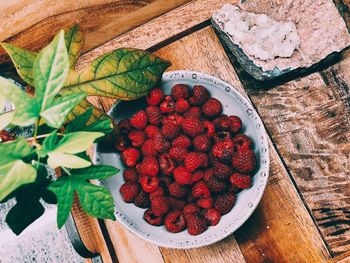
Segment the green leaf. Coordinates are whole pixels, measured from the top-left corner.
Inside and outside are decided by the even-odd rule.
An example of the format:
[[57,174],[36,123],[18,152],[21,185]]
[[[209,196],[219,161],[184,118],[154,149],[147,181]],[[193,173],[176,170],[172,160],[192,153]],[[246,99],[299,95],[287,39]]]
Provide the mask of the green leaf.
[[63,94],[66,94],[80,91],[85,92],[89,95],[105,96],[125,100],[131,100],[139,98],[146,95],[150,89],[158,83],[164,70],[170,66],[170,62],[162,59],[146,51],[134,49],[121,48],[106,54],[94,60],[91,65],[78,74],[70,76],[66,81],[65,87],[62,91]]
[[91,162],[88,161],[74,155],[62,153],[60,152],[52,152],[48,153],[49,157],[47,161],[48,165],[53,169],[56,169],[57,167],[76,168],[82,168],[87,167],[91,165]]
[[97,120],[101,118],[109,118],[109,116],[104,112],[103,111],[92,106],[91,102],[90,104],[86,99],[83,99],[80,103],[71,110],[67,116],[67,122],[69,123],[74,120],[85,112],[89,109],[92,108],[92,114],[86,124],[90,124]]
[[64,33],[65,39],[65,44],[68,52],[69,58],[69,62],[70,68],[74,68],[79,57],[81,49],[84,44],[84,35],[81,30],[80,31],[79,25],[73,25],[73,26],[67,29],[65,29],[65,35]]
[[12,192],[22,185],[30,183],[34,181],[36,177],[36,171],[32,165],[24,163],[22,160],[17,160],[0,166],[0,200],[2,200],[8,196]]
[[113,129],[113,125],[111,119],[109,118],[105,119],[100,119],[96,121],[84,128],[84,131],[89,131],[93,132],[94,131],[98,132],[102,132],[106,134],[110,133]]
[[13,118],[15,112],[13,111],[9,112],[8,112],[1,114],[0,115],[0,130],[2,130],[8,126],[11,122]]
[[41,116],[45,119],[47,124],[51,127],[58,128],[62,126],[68,113],[72,110],[72,108],[76,106],[86,95],[85,93],[76,93],[61,97],[55,100],[55,104],[51,107],[41,113]]
[[74,176],[79,177],[79,180],[96,179],[104,179],[114,175],[118,173],[119,171],[120,170],[112,166],[102,165],[95,165],[97,166],[92,166],[87,168],[74,170]]
[[0,43],[0,44],[6,51],[9,55],[14,64],[19,75],[25,82],[31,86],[34,86],[33,67],[34,61],[37,55],[36,53],[22,48],[20,48],[8,43]]
[[78,153],[87,150],[93,143],[97,138],[104,136],[104,134],[99,132],[74,132],[67,134],[61,139],[57,145],[56,149],[53,151],[58,152],[59,152],[71,154]]
[[93,111],[93,107],[90,107],[84,112],[66,125],[65,133],[68,133],[77,131],[81,131],[84,127],[85,125],[88,121],[91,116]]
[[0,167],[5,164],[7,164],[13,161],[24,158],[25,157],[32,153],[32,150],[30,146],[27,142],[23,137],[19,137],[14,141],[3,143],[0,144],[0,152],[3,153],[7,153],[1,156],[0,161]]

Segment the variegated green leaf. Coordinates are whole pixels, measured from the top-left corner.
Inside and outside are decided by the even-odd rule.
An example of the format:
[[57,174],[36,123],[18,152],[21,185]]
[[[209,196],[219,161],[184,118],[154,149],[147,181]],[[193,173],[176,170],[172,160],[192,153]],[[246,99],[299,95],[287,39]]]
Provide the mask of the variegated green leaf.
[[13,111],[9,112],[8,112],[0,114],[0,130],[2,130],[8,126],[11,122],[13,118],[15,112]]
[[82,168],[87,167],[91,165],[91,162],[88,161],[74,155],[62,153],[60,152],[52,152],[48,153],[48,157],[49,155],[47,162],[49,166],[53,169],[55,169],[59,167],[74,168]]

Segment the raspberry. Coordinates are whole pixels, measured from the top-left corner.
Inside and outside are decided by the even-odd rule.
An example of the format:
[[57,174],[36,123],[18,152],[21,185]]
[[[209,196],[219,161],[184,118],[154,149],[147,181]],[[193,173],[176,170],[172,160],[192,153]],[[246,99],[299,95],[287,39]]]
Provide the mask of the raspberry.
[[232,185],[238,188],[240,188],[245,189],[250,187],[251,185],[251,177],[249,175],[245,175],[238,173],[233,173],[230,178],[230,181]]
[[207,221],[208,221],[211,226],[214,226],[218,224],[221,218],[221,214],[214,208],[209,208],[204,211],[204,216]]
[[174,178],[176,182],[182,185],[188,184],[191,180],[192,179],[192,175],[185,167],[181,166],[180,166],[175,169],[173,175],[174,173]]
[[190,106],[189,102],[186,99],[182,98],[181,98],[176,102],[175,107],[175,112],[179,113],[183,113],[187,111],[188,110]]
[[214,98],[211,98],[203,105],[202,110],[203,114],[208,117],[211,118],[218,116],[222,111],[222,105],[220,101]]
[[235,197],[233,193],[227,193],[217,196],[214,202],[214,208],[222,215],[229,213],[233,207],[235,202]]
[[180,126],[172,124],[167,122],[163,125],[161,130],[163,134],[166,139],[170,140],[174,138],[180,134]]
[[159,172],[159,168],[157,159],[153,156],[145,156],[141,164],[140,171],[141,175],[152,176],[157,176],[158,172]]
[[229,139],[219,142],[217,142],[212,148],[212,155],[217,158],[221,161],[225,162],[229,162],[234,153],[234,143]]
[[208,167],[209,163],[209,159],[207,155],[205,153],[201,153],[200,151],[199,156],[201,160],[201,167],[204,168]]
[[208,187],[205,182],[201,180],[202,181],[197,182],[192,188],[192,196],[197,199],[198,198],[206,198],[210,197],[210,192]]
[[159,88],[155,88],[150,91],[149,95],[147,95],[146,100],[147,104],[152,106],[156,106],[160,104],[163,100],[165,96],[164,92]]
[[185,221],[186,219],[188,233],[191,235],[198,235],[204,232],[207,228],[205,219],[204,219],[197,214],[195,213],[191,213],[186,215],[185,216]]
[[141,187],[145,192],[150,193],[154,192],[158,187],[159,185],[159,179],[156,177],[146,176],[142,176],[139,178],[139,182],[141,185]]
[[156,216],[152,210],[152,209],[148,208],[144,213],[144,215],[143,217],[145,221],[151,225],[159,226],[163,224],[163,217],[161,216]]
[[183,213],[179,210],[172,210],[174,211],[170,211],[166,216],[164,221],[164,225],[167,230],[172,233],[177,233],[183,231],[186,227],[186,222]]
[[131,131],[132,127],[128,119],[123,119],[119,121],[117,125],[120,130],[121,133],[123,134],[127,134]]
[[163,124],[167,123],[171,123],[175,125],[181,125],[182,121],[183,123],[184,117],[178,114],[171,114],[169,115],[164,117],[163,120]]
[[197,182],[201,180],[203,178],[204,174],[204,172],[200,170],[199,170],[194,173],[190,183],[192,184]]
[[148,122],[153,125],[158,126],[161,124],[162,118],[162,114],[159,108],[154,106],[150,106],[146,108],[146,113],[148,118]]
[[165,193],[163,188],[162,187],[158,187],[156,190],[149,194],[149,199],[151,200],[157,196],[164,196]]
[[145,141],[141,148],[142,153],[145,157],[146,156],[150,155],[155,156],[157,155],[157,151],[154,146],[154,140],[150,139],[149,139]]
[[169,196],[168,198],[170,205],[171,209],[179,210],[183,210],[184,206],[185,208],[186,202],[183,200],[181,200],[172,196]]
[[159,195],[151,199],[151,206],[153,213],[157,216],[162,216],[166,214],[169,210],[170,209],[170,205],[169,201],[166,197]]
[[170,96],[166,96],[164,101],[160,104],[160,111],[165,114],[169,114],[174,112],[174,104],[173,100]]
[[210,137],[214,136],[215,132],[215,126],[212,122],[206,120],[202,122],[204,123],[203,124],[204,130],[207,136]]
[[153,141],[154,139],[154,148],[160,153],[162,153],[167,152],[170,148],[170,144],[164,137],[161,133],[158,133],[154,136]]
[[256,165],[256,159],[255,155],[251,149],[245,148],[240,148],[240,150],[233,155],[232,160],[232,167],[237,170],[243,173],[249,173],[253,171],[255,169]]
[[165,175],[169,175],[174,171],[175,167],[175,163],[172,158],[171,158],[169,154],[161,154],[159,157],[159,164],[161,172]]
[[184,215],[190,214],[193,213],[199,213],[200,211],[200,210],[199,206],[194,203],[189,203],[187,204],[186,204],[183,210]]
[[177,182],[172,182],[174,183],[170,184],[168,188],[170,195],[174,196],[178,198],[183,198],[187,195],[188,191],[188,188],[186,186],[178,184]]
[[188,152],[186,148],[182,147],[172,147],[170,150],[170,156],[176,160],[177,161],[183,161],[183,160],[187,154]]
[[146,127],[145,131],[146,135],[150,138],[155,138],[153,137],[157,134],[156,133],[160,132],[159,128],[155,126],[151,125],[150,125]]
[[210,196],[209,198],[201,198],[197,200],[197,204],[199,207],[207,209],[207,208],[211,208],[213,204],[213,200]]
[[141,173],[140,166],[141,168],[141,163],[137,163],[139,164],[136,164],[135,169],[138,175],[142,174]]
[[231,139],[231,133],[227,131],[219,131],[221,132],[217,132],[213,137],[215,143],[220,142]]
[[193,172],[199,168],[203,163],[203,161],[202,157],[199,153],[195,152],[189,152],[191,153],[187,154],[184,160],[184,164],[187,169],[189,172]]
[[122,185],[119,190],[123,200],[127,203],[131,203],[137,196],[138,195],[140,190],[138,184],[133,182],[127,182]]
[[241,119],[237,116],[231,115],[233,116],[229,116],[230,126],[230,131],[234,133],[236,133],[240,131],[242,127],[242,123]]
[[212,192],[219,193],[225,190],[226,188],[226,184],[215,177],[213,169],[208,169],[204,171],[204,180],[208,186],[208,187]]
[[130,142],[129,142],[128,138],[125,137],[127,136],[121,135],[119,136],[118,136],[115,143],[115,147],[117,151],[121,152],[125,150],[130,146]]
[[189,117],[200,119],[202,116],[202,112],[200,108],[196,106],[192,107],[191,107],[184,113],[184,117],[187,118],[191,118]]
[[132,130],[128,135],[129,140],[130,139],[132,146],[137,148],[143,146],[141,145],[145,142],[146,136],[145,132],[136,130]]
[[147,123],[147,116],[146,112],[142,110],[133,115],[130,120],[130,123],[134,128],[139,129],[144,129],[146,127]]
[[140,192],[134,200],[133,202],[137,207],[142,208],[146,208],[150,206],[150,200],[147,194],[147,193],[142,190]]
[[251,148],[252,146],[252,142],[248,136],[241,134],[237,134],[233,139],[233,141],[236,146],[240,146],[242,149],[242,147],[245,148]]
[[192,96],[194,97],[194,101],[196,105],[203,105],[210,97],[210,95],[207,89],[204,87],[200,85],[195,85],[192,90]]
[[229,166],[216,160],[212,160],[212,164],[214,168],[214,175],[221,180],[226,180],[232,173],[232,168]]
[[182,134],[178,136],[172,141],[172,146],[175,147],[183,147],[188,148],[191,144],[191,140],[185,135]]
[[121,158],[124,164],[129,167],[133,167],[135,166],[137,162],[140,157],[140,151],[136,149],[131,147],[126,149],[121,153]]
[[207,152],[209,149],[211,145],[210,144],[210,138],[205,134],[200,134],[202,135],[198,135],[194,138],[193,143],[195,150],[201,152]]
[[126,168],[128,169],[125,169],[123,173],[123,177],[126,182],[137,182],[138,180],[138,175],[135,169],[131,168]]
[[190,90],[189,86],[188,86],[184,84],[177,84],[172,88],[171,93],[172,98],[176,101],[181,98],[187,99],[190,95]]
[[213,124],[215,125],[216,130],[221,131],[225,131],[230,130],[231,123],[229,117],[225,114],[223,114],[217,117],[217,118],[213,120]]
[[203,129],[204,129],[202,124],[200,120],[195,118],[185,118],[185,119],[182,123],[182,129],[185,134],[191,137],[194,137],[199,134],[202,133]]

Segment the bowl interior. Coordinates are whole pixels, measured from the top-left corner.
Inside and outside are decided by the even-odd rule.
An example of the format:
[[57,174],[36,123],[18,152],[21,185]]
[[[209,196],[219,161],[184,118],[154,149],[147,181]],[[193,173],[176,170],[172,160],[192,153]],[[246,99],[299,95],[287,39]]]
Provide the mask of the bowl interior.
[[[258,167],[255,174],[252,187],[243,191],[237,195],[236,203],[231,212],[223,216],[217,226],[209,227],[207,231],[197,236],[191,236],[185,231],[175,234],[167,232],[163,226],[158,227],[150,225],[143,220],[144,209],[139,208],[132,204],[128,204],[123,201],[119,192],[119,188],[124,182],[122,175],[123,167],[120,157],[116,152],[105,152],[101,146],[97,145],[95,153],[95,159],[96,163],[113,165],[121,169],[121,172],[115,176],[102,181],[103,185],[110,189],[114,198],[116,206],[116,218],[130,230],[141,237],[160,246],[178,248],[190,248],[208,245],[222,239],[232,233],[246,221],[256,207],[261,198],[267,182],[269,167],[269,156],[266,131],[258,115],[250,103],[230,85],[216,78],[209,75],[197,72],[187,71],[172,71],[164,74],[161,85],[166,94],[170,94],[171,89],[175,84],[182,83],[192,86],[201,84],[207,88],[211,93],[211,95],[221,101],[223,105],[224,113],[230,115],[237,115],[242,119],[243,125],[243,132],[251,138],[254,142],[254,152],[256,153],[258,161]],[[141,99],[136,101],[123,101],[116,104],[111,110],[110,115],[117,121],[126,117],[130,117],[137,111],[146,107],[145,99]]]

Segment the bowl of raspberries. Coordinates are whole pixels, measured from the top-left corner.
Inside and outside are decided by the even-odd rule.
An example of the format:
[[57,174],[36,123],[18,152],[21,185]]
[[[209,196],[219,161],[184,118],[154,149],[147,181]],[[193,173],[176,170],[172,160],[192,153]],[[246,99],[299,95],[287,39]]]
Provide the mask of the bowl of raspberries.
[[118,124],[120,133],[112,146],[113,150],[105,151],[101,145],[95,147],[95,159],[96,163],[113,165],[122,169],[119,174],[101,182],[112,191],[116,206],[116,218],[131,231],[139,236],[160,246],[176,248],[191,248],[209,245],[230,235],[248,219],[260,201],[268,179],[269,165],[268,137],[260,118],[248,100],[229,84],[208,74],[190,71],[171,71],[164,74],[160,83],[144,98],[134,101],[120,101],[112,108],[110,115]]

